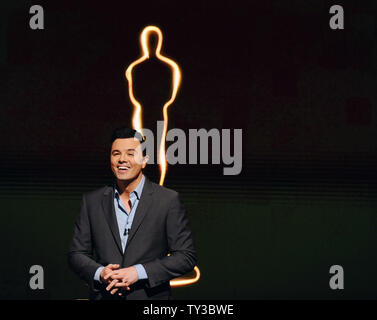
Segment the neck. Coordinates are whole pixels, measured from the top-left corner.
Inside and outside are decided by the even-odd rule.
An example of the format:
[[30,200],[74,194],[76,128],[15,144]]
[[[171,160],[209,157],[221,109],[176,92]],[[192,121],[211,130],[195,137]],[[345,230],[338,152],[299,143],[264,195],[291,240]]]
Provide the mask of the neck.
[[138,176],[133,179],[129,180],[121,180],[117,179],[117,184],[119,192],[122,196],[126,196],[129,197],[129,196],[136,188],[140,182],[142,178],[142,172],[140,172]]

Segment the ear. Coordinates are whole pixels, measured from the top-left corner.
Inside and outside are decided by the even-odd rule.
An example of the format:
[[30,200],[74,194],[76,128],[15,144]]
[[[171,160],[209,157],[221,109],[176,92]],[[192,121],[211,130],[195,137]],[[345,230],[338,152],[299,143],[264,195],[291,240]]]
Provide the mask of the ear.
[[147,166],[146,165],[150,158],[149,159],[149,155],[145,155],[147,156],[143,157],[142,167],[143,169]]

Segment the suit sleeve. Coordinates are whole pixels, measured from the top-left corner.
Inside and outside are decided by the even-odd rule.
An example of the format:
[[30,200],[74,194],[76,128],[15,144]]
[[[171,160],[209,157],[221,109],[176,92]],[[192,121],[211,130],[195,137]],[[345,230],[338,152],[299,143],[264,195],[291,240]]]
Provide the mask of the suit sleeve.
[[193,238],[185,208],[180,196],[177,192],[170,205],[167,217],[166,226],[168,245],[170,255],[143,264],[144,267],[148,276],[148,281],[147,286],[152,287],[157,286],[172,279],[183,275],[193,270],[197,262],[196,251],[194,245]]
[[95,272],[101,265],[96,262],[93,258],[93,253],[91,232],[90,223],[88,212],[86,204],[85,195],[84,195],[82,200],[80,212],[74,226],[73,238],[69,249],[68,256],[68,261],[69,265],[75,273],[76,273],[93,288],[94,284],[93,281]]

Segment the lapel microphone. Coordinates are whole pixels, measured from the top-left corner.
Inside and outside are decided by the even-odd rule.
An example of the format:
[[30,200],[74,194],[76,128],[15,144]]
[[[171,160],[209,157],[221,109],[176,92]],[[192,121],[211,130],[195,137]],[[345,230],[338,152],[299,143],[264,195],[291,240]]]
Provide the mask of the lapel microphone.
[[131,229],[130,228],[126,228],[124,231],[124,236],[129,234],[129,233]]

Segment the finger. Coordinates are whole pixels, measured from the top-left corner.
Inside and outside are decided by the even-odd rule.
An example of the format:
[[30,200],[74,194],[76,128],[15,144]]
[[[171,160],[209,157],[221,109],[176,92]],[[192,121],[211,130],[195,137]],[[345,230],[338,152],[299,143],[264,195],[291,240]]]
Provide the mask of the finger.
[[118,275],[118,271],[111,271],[105,275],[104,278],[106,280],[110,278],[111,277],[112,279],[114,275]]
[[112,272],[107,273],[104,277],[104,280],[108,280],[112,275]]
[[120,274],[119,273],[119,271],[117,270],[112,270],[109,274],[112,276]]
[[104,280],[108,280],[110,276],[110,273],[107,273],[104,277],[103,276]]
[[128,287],[129,285],[129,284],[121,282],[119,282],[117,283],[113,286],[119,288],[124,287]]
[[111,264],[110,263],[109,268],[116,269],[120,267],[120,265],[118,264]]
[[113,280],[106,288],[107,292],[108,291],[119,281],[117,280]]
[[116,289],[111,290],[111,292],[110,292],[112,295],[116,293],[118,290],[118,288],[114,288]]
[[125,290],[123,289],[130,291],[130,283],[125,283],[119,282],[115,284],[114,287],[116,287],[122,290],[122,289]]

